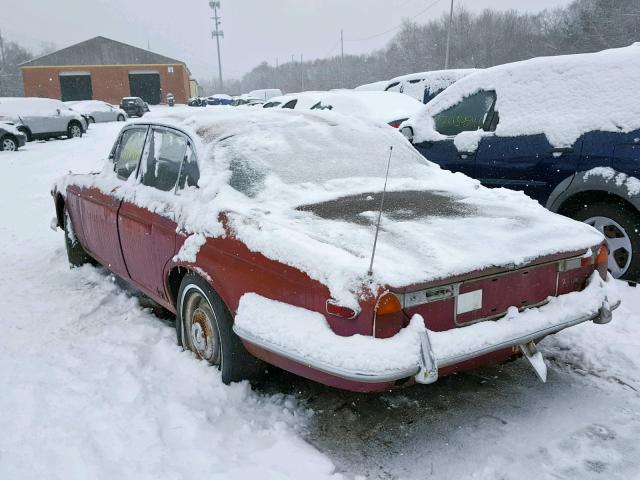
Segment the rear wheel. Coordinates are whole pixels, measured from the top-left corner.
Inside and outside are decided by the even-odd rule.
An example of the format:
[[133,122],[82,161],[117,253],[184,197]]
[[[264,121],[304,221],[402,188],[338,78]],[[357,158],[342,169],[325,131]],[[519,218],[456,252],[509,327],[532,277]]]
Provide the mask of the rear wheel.
[[120,114],[119,114],[117,118],[117,121],[120,122],[124,122],[125,120],[125,119],[124,115]]
[[0,150],[3,151],[17,151],[18,147],[18,142],[13,136],[7,135],[1,139],[0,144]]
[[81,266],[88,263],[95,263],[91,256],[87,254],[87,253],[79,242],[76,236],[68,211],[66,209],[63,211],[65,243],[69,264],[72,268]]
[[577,220],[582,221],[594,227],[604,235],[610,252],[609,257],[608,268],[614,278],[637,281],[640,277],[640,215],[623,204],[611,203],[599,203],[591,205],[587,205],[572,217]]
[[80,124],[76,122],[71,122],[68,127],[67,133],[67,137],[70,138],[78,138],[82,137],[82,128]]
[[255,377],[258,372],[262,369],[261,362],[247,352],[240,340],[232,330],[233,320],[229,311],[215,291],[200,277],[192,273],[187,273],[182,281],[178,295],[178,302],[176,327],[178,343],[186,349],[190,350],[200,359],[219,369],[225,384],[232,382]]

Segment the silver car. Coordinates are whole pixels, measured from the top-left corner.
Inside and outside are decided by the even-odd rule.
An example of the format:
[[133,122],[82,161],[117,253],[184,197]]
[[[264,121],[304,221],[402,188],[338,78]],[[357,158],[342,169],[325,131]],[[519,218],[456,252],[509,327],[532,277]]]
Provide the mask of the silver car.
[[120,121],[125,121],[128,117],[126,112],[122,109],[100,100],[86,100],[82,101],[75,101],[65,102],[65,104],[85,117],[87,117],[91,123],[96,123]]
[[86,132],[88,124],[83,116],[59,100],[44,98],[27,97],[23,98],[15,97],[0,97],[0,120],[21,124],[19,128],[26,135],[28,140],[53,138],[64,136],[69,138],[80,137]]

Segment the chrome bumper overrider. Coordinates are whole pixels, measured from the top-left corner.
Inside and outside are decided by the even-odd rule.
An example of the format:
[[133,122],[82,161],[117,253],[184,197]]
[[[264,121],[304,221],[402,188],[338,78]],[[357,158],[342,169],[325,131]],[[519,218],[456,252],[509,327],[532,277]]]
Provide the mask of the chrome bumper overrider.
[[420,368],[415,378],[418,383],[429,384],[435,382],[438,378],[438,369],[454,365],[488,354],[501,350],[518,346],[524,350],[524,346],[537,339],[587,321],[592,321],[597,324],[605,324],[611,321],[613,311],[620,305],[619,301],[612,306],[606,300],[595,314],[582,316],[541,329],[535,330],[519,336],[472,351],[460,354],[438,358],[434,354],[429,337],[428,330],[423,333],[421,348]]

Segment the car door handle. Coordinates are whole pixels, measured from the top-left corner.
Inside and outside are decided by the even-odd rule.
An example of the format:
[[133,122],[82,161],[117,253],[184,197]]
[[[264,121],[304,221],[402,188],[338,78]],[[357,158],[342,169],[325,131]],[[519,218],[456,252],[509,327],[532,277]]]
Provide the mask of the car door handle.
[[470,157],[474,156],[474,152],[459,152],[458,155],[461,159],[467,159]]

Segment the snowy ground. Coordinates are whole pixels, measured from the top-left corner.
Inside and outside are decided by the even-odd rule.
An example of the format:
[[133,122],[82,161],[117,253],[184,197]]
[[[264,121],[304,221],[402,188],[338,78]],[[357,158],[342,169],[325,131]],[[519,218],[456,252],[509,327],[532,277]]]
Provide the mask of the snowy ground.
[[0,226],[0,316],[3,334],[0,338],[0,479],[110,479],[253,478],[296,479],[353,478],[360,475],[370,478],[587,479],[640,479],[640,431],[640,290],[621,285],[625,302],[609,326],[584,325],[543,341],[543,349],[551,365],[548,384],[540,384],[522,361],[441,379],[438,383],[380,395],[362,395],[332,390],[278,371],[253,390],[246,384],[223,386],[217,372],[176,347],[170,319],[160,319],[102,269],[87,267],[71,271],[67,267],[61,232],[55,234],[48,228],[53,211],[49,190],[52,180],[70,170],[78,172],[98,169],[122,124],[94,125],[83,139],[31,143],[17,153],[0,152],[4,183],[0,195],[4,220]]

